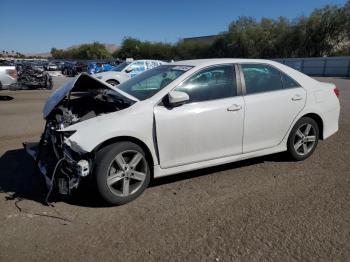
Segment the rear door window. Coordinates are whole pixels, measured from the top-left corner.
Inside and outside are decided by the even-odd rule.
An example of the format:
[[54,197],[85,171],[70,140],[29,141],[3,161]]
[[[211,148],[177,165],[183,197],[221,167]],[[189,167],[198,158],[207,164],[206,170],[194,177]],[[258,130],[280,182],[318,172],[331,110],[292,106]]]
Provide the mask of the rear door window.
[[297,82],[287,75],[283,73],[281,73],[282,76],[283,88],[293,88],[300,87],[300,86]]
[[264,92],[274,91],[283,89],[283,85],[280,71],[271,66],[263,64],[241,64],[242,69],[245,81],[246,91],[247,94],[252,94]]

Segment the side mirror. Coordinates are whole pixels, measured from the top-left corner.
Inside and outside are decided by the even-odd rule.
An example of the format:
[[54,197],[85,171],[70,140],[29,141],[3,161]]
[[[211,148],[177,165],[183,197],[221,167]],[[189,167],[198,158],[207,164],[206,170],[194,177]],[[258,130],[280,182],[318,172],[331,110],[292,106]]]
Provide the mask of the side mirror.
[[188,94],[184,92],[178,91],[171,91],[168,95],[168,104],[173,107],[179,106],[189,101],[189,99],[190,99]]
[[124,70],[126,71],[124,72],[129,73],[133,71],[133,68],[131,67],[129,67]]

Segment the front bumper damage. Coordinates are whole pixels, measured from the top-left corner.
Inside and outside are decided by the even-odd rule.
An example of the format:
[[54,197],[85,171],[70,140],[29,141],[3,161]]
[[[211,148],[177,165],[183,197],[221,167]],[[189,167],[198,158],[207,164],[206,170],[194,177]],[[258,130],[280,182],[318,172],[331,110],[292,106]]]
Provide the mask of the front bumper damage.
[[61,141],[64,139],[58,139],[58,135],[48,131],[49,127],[46,127],[39,143],[23,143],[25,151],[34,159],[36,167],[45,180],[46,188],[50,191],[55,188],[58,193],[65,195],[69,195],[74,189],[77,189],[82,180],[90,174],[92,163],[92,157],[88,154],[83,154],[75,152],[68,146]]
[[77,188],[82,180],[88,180],[91,176],[92,164],[96,155],[92,152],[87,152],[75,142],[68,138],[78,131],[74,130],[70,131],[66,128],[71,126],[98,116],[123,110],[139,100],[122,91],[93,77],[83,73],[75,79],[66,83],[51,94],[44,107],[43,112],[43,117],[46,121],[45,128],[39,143],[24,143],[25,150],[33,157],[36,166],[45,179],[46,185],[50,193],[55,186],[60,194],[70,194],[72,190]]

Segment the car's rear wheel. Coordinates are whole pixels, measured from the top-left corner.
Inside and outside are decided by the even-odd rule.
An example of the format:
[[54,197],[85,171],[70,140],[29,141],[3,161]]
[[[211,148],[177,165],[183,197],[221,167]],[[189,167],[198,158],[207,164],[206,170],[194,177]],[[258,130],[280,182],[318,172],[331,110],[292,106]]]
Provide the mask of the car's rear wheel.
[[149,183],[150,179],[150,171],[146,156],[142,148],[136,144],[129,142],[121,142],[107,146],[97,153],[95,170],[97,189],[104,200],[113,205],[119,205],[127,203],[135,199],[145,190]]
[[291,132],[288,141],[288,151],[292,158],[297,161],[300,161],[305,159],[312,155],[318,143],[319,137],[319,128],[315,120],[309,117],[303,117],[296,123]]
[[120,85],[119,84],[119,82],[115,80],[111,79],[112,80],[107,80],[106,82],[111,85],[114,86]]

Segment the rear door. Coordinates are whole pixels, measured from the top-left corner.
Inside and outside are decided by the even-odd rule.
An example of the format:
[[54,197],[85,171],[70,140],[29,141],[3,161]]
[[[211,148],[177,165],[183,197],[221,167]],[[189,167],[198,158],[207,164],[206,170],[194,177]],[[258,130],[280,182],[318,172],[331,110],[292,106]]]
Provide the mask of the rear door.
[[278,145],[282,141],[293,121],[304,107],[306,100],[306,91],[294,80],[271,65],[263,64],[241,64],[240,68],[242,77],[245,106],[244,134],[243,145],[243,153],[246,153],[273,147]]

